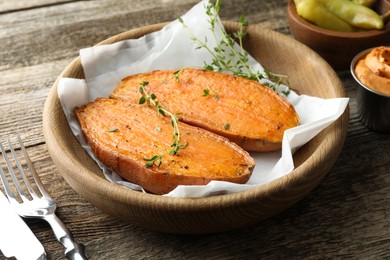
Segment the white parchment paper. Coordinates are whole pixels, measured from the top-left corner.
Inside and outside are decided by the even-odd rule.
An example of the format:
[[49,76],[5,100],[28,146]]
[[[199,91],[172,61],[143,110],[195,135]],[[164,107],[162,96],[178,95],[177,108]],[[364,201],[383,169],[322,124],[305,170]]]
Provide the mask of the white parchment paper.
[[[109,45],[97,46],[80,50],[80,55],[85,75],[85,80],[66,78],[60,79],[58,86],[58,95],[69,124],[74,134],[92,158],[94,158],[102,169],[107,179],[119,185],[142,191],[141,187],[123,180],[115,173],[108,169],[96,159],[82,134],[80,126],[74,115],[74,108],[83,105],[100,97],[108,97],[122,79],[128,75],[156,70],[176,69],[186,67],[203,66],[205,62],[210,63],[212,59],[211,55],[203,49],[197,49],[190,37],[188,32],[179,21],[175,20],[159,31],[144,36],[138,39],[126,40]],[[292,154],[300,147],[310,140],[340,116],[345,111],[349,98],[322,99],[303,95],[299,96],[292,91],[286,98],[295,108],[301,120],[301,125],[285,132],[281,151],[266,153],[250,153],[257,163],[251,178],[245,185],[218,181],[212,181],[208,185],[196,186],[180,186],[165,196],[186,197],[198,197],[238,192],[262,185],[290,173],[294,168]],[[204,8],[208,1],[203,0],[181,17],[194,35],[200,39],[208,38],[208,45],[211,49],[216,43],[209,29],[210,25]],[[249,62],[256,70],[263,71],[263,67],[251,57]]]

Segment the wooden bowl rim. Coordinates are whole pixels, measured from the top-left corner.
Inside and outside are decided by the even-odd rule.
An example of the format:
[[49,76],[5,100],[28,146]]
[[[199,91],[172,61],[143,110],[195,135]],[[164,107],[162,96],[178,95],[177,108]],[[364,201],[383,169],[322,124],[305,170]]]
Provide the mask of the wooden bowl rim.
[[[387,22],[382,30],[373,30],[354,32],[343,32],[335,31],[319,27],[309,22],[298,15],[294,1],[295,0],[288,0],[288,4],[287,8],[288,12],[288,16],[297,24],[298,24],[307,30],[317,34],[321,34],[325,36],[333,37],[337,38],[358,39],[375,37],[376,36],[380,36],[384,34],[390,34],[390,22]],[[390,2],[389,5],[390,7]]]
[[[59,102],[57,94],[57,87],[59,78],[63,77],[72,67],[81,65],[79,56],[71,62],[60,75],[51,90],[45,103],[43,114],[43,120],[44,134],[48,149],[51,155],[55,152],[57,157],[61,158],[60,163],[57,167],[65,167],[76,176],[72,176],[81,180],[88,189],[88,194],[99,194],[113,200],[130,205],[136,205],[139,207],[168,210],[173,211],[189,211],[193,212],[210,208],[235,207],[239,206],[240,201],[257,201],[259,197],[268,196],[272,193],[276,193],[284,188],[286,183],[295,183],[305,178],[307,173],[306,168],[310,165],[315,165],[326,159],[320,156],[325,150],[327,154],[339,153],[346,135],[347,129],[337,129],[335,123],[327,127],[324,131],[335,132],[340,139],[336,139],[323,138],[320,145],[314,151],[299,167],[297,167],[290,173],[269,183],[238,193],[196,198],[187,198],[169,197],[138,192],[112,183],[83,166],[82,162],[72,155],[72,151],[65,151],[61,144],[64,140],[59,139],[58,134],[53,131],[55,128],[53,117],[57,119],[59,115],[53,115],[50,110],[54,102]],[[109,38],[97,44],[100,45],[113,43],[124,39],[135,38],[134,35],[138,35],[146,31],[148,33],[162,28],[166,23],[159,23],[127,31]],[[270,34],[275,33],[284,38],[286,42],[293,41],[296,45],[300,43],[289,37],[265,28],[258,28]],[[347,108],[344,114],[335,122],[342,122],[343,125],[348,124],[349,116]],[[345,93],[341,83],[334,90],[338,97],[344,97]],[[235,22],[231,22],[223,21],[226,28],[238,28],[239,24]],[[331,71],[330,76],[339,81],[336,73]],[[250,25],[250,27],[259,27],[256,25]],[[328,66],[324,60],[323,62],[324,66]],[[71,131],[69,129],[61,131]],[[320,59],[318,55],[313,52]]]

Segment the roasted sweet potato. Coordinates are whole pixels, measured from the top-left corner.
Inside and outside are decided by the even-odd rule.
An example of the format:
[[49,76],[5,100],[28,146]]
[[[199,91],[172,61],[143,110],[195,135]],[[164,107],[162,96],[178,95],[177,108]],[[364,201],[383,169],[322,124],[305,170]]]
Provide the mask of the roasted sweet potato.
[[75,109],[76,115],[80,123],[83,132],[89,144],[97,158],[125,179],[138,184],[148,191],[157,194],[165,194],[172,190],[179,185],[203,185],[213,180],[218,180],[239,183],[246,183],[249,178],[254,167],[254,161],[247,152],[234,143],[223,137],[203,129],[178,122],[183,144],[187,143],[186,147],[182,149],[175,155],[165,155],[160,166],[154,165],[147,169],[145,159],[169,151],[172,140],[173,129],[169,118],[163,116],[157,113],[155,109],[148,106],[135,104],[130,101],[100,98],[95,101]]
[[165,71],[155,71],[148,73],[132,75],[124,78],[111,95],[110,98],[129,100],[134,103],[138,103],[140,97],[139,88],[140,82],[148,82],[147,91],[156,95],[159,102],[164,108],[173,113],[180,113],[180,120],[185,123],[203,128],[226,137],[248,151],[271,151],[280,149],[284,131],[299,124],[299,118],[292,105],[271,89],[255,81],[244,78],[221,73],[196,69],[183,69],[175,72],[171,70]]

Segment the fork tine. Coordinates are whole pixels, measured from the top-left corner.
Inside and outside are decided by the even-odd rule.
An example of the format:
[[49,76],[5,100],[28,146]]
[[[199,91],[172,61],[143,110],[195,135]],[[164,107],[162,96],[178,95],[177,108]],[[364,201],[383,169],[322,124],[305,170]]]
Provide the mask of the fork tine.
[[[0,141],[0,146],[1,152],[6,163],[11,177],[23,201],[27,199],[23,192],[23,191],[15,175],[10,162],[3,146],[1,142]],[[17,200],[14,195],[12,191],[8,181],[2,168],[0,172],[3,185],[7,194],[9,200],[13,202],[17,202]]]
[[35,169],[31,160],[19,135],[19,133],[17,136],[21,150],[22,150],[23,154],[29,170],[31,173],[34,179],[39,190],[43,196],[47,198],[52,199],[51,197],[44,187]]
[[[8,181],[6,178],[5,174],[2,168],[2,166],[0,166],[0,178],[1,180],[6,193],[9,200],[16,201],[16,199],[12,191]],[[0,142],[0,147],[2,152],[3,158],[4,156],[4,149]]]
[[30,183],[26,176],[25,172],[22,167],[18,157],[11,142],[10,143],[10,139],[8,139],[8,143],[10,148],[10,150],[15,160],[16,165],[19,171],[19,175],[22,179],[25,184],[26,187],[32,197],[39,198],[35,192],[32,188]]

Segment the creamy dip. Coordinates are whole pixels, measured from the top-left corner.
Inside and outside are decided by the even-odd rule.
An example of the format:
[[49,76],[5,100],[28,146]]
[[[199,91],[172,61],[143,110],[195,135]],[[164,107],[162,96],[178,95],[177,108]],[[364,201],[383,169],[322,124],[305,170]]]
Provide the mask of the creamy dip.
[[390,49],[382,46],[374,49],[363,59],[359,60],[355,68],[355,74],[360,81],[366,86],[378,92],[388,95],[390,95]]

